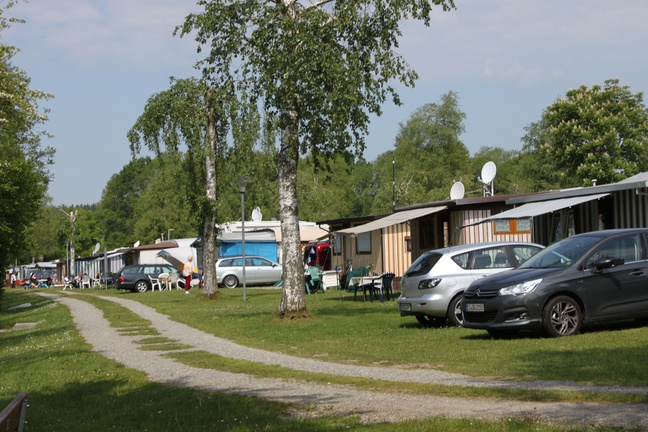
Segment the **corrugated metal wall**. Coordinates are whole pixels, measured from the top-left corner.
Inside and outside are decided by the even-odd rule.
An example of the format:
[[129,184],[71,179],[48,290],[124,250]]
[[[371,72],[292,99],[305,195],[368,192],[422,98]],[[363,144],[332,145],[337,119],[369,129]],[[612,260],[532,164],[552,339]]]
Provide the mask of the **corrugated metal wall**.
[[532,237],[532,233],[510,234],[495,234],[493,228],[493,222],[488,222],[462,228],[462,226],[481,220],[487,217],[491,216],[491,210],[469,210],[452,212],[451,217],[451,222],[452,226],[451,230],[454,234],[451,240],[451,245],[471,244],[495,241],[521,241],[530,242]]
[[409,223],[402,223],[383,228],[382,248],[383,252],[383,268],[381,272],[391,271],[398,277],[402,276],[412,263],[411,252],[407,251],[407,246],[406,237],[410,237],[410,228]]
[[643,188],[638,190],[630,190],[619,192],[614,195],[614,220],[615,228],[641,228],[648,227],[648,189]]

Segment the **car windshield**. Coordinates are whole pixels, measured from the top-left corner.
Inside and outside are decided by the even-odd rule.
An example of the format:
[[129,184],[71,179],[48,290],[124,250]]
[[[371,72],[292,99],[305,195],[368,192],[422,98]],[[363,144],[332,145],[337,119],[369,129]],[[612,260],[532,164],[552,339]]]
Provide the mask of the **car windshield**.
[[567,267],[580,260],[584,255],[590,251],[592,246],[600,240],[597,236],[577,236],[567,238],[551,245],[530,258],[519,267],[522,268],[540,268]]
[[411,266],[406,273],[407,276],[411,276],[418,275],[427,274],[441,258],[443,255],[439,253],[432,252],[430,253],[426,253],[420,256]]

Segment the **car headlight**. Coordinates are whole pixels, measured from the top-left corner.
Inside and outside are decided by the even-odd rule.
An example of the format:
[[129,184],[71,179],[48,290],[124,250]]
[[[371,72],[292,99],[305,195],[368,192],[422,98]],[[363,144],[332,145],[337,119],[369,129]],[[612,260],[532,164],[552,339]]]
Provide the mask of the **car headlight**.
[[537,279],[535,280],[527,281],[522,283],[502,288],[499,291],[500,295],[522,295],[527,294],[533,291],[542,281],[542,279]]
[[420,281],[418,287],[419,290],[430,289],[435,287],[440,283],[442,279],[440,278],[435,278],[431,279],[428,279]]

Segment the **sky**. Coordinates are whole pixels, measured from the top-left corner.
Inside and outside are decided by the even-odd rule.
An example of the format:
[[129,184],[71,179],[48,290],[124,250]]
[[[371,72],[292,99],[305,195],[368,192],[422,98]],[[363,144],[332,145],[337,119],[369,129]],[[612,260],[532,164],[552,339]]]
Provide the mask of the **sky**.
[[[403,104],[398,107],[389,102],[384,105],[382,116],[372,118],[364,157],[368,160],[393,149],[395,137],[414,111],[426,103],[439,102],[442,95],[452,91],[458,93],[460,110],[466,114],[465,131],[460,138],[472,154],[484,147],[499,147],[509,150],[520,150],[525,127],[541,118],[544,109],[571,90],[581,86],[603,85],[606,79],[618,79],[634,93],[648,92],[648,25],[648,3],[644,0],[455,0],[456,10],[445,12],[436,7],[429,27],[414,21],[404,21],[398,51],[420,75],[415,88],[398,87]],[[55,163],[50,170],[53,176],[48,193],[56,206],[99,203],[105,184],[132,159],[126,134],[141,114],[149,97],[169,88],[169,77],[184,78],[198,74],[192,67],[199,58],[193,38],[173,37],[173,31],[189,13],[201,11],[194,0],[31,0],[13,7],[7,14],[28,21],[5,31],[0,42],[18,47],[21,51],[14,59],[14,65],[24,69],[32,80],[32,88],[50,92],[55,98],[42,104],[51,111],[44,129],[55,136],[43,143],[56,149]],[[0,7],[4,7],[7,0],[0,0]]]

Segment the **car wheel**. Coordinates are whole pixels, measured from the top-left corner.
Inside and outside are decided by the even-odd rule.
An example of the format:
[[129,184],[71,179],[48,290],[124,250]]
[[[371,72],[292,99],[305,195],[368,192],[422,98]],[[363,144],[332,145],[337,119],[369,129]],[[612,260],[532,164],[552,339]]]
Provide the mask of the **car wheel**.
[[580,308],[576,301],[572,298],[567,296],[558,296],[549,301],[543,310],[542,319],[542,325],[546,334],[552,337],[570,336],[578,333],[582,323],[582,313]]
[[426,327],[439,327],[445,323],[446,319],[446,318],[435,317],[427,315],[417,315],[416,318],[419,323]]
[[449,305],[447,313],[447,317],[451,324],[458,327],[462,326],[463,321],[462,304],[463,304],[462,299],[462,294],[457,294],[451,301]]
[[239,282],[236,276],[232,275],[228,275],[224,277],[223,281],[223,285],[228,288],[235,288],[237,287]]
[[148,284],[144,281],[142,280],[137,282],[136,281],[135,287],[136,291],[141,292],[146,292],[148,288]]

